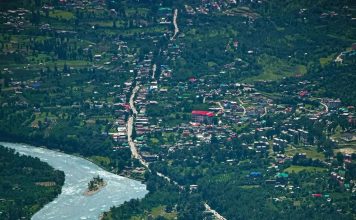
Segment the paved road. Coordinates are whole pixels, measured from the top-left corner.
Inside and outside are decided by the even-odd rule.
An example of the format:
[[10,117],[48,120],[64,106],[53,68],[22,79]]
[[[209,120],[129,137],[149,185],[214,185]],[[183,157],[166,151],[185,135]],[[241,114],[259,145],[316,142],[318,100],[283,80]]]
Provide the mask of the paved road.
[[240,104],[243,109],[243,116],[247,115],[246,114],[246,108],[242,105],[244,104],[239,97],[238,100],[240,103]]
[[130,97],[129,105],[132,110],[135,117],[137,114],[137,109],[135,107],[134,103],[134,99],[136,95],[136,94],[140,88],[140,86],[138,83],[134,88]]
[[207,211],[212,213],[216,219],[221,220],[226,220],[226,218],[225,218],[218,213],[218,212],[213,209],[206,203],[205,202],[204,206],[206,210]]
[[[219,104],[220,109],[218,113],[216,114],[223,114],[225,109],[224,108],[222,104],[220,103],[222,102],[215,102],[218,106]],[[205,98],[205,97],[204,96],[204,98]]]
[[268,112],[268,111],[267,107],[264,107],[264,112],[261,116],[261,117],[265,116]]
[[156,68],[156,64],[153,64],[152,71],[152,79],[155,79]]
[[323,112],[328,113],[329,109],[327,105],[325,103],[321,102],[319,103],[324,106],[325,110],[325,111]]
[[139,152],[133,139],[132,138],[132,134],[134,121],[134,117],[132,116],[130,116],[127,123],[127,130],[128,144],[129,144],[132,155],[134,158],[139,160],[141,164],[147,168],[149,164],[143,159]]
[[174,29],[174,34],[171,39],[172,40],[174,40],[179,31],[178,25],[177,22],[178,13],[178,9],[175,9],[174,12],[173,18],[173,22],[175,30]]
[[140,154],[134,141],[132,137],[133,130],[134,124],[134,116],[135,118],[138,112],[134,104],[134,100],[136,95],[140,88],[140,86],[139,84],[135,86],[130,97],[130,107],[132,110],[133,111],[133,115],[129,117],[128,121],[127,122],[127,133],[128,143],[130,147],[131,152],[133,157],[139,160],[141,164],[147,168],[148,168],[148,163],[144,160]]
[[343,61],[342,57],[342,53],[340,53],[334,61],[337,62],[338,62],[342,63]]

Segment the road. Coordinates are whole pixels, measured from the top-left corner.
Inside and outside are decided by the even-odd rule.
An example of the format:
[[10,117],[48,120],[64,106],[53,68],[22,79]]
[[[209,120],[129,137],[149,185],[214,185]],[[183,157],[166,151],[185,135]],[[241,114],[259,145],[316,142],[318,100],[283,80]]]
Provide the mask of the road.
[[319,103],[324,106],[325,110],[325,111],[323,112],[328,113],[329,109],[327,105],[325,103],[321,102]]
[[147,168],[148,168],[149,164],[144,160],[138,151],[138,150],[134,141],[132,137],[133,126],[134,122],[134,117],[132,116],[130,116],[127,123],[127,132],[128,144],[129,144],[132,155],[134,158],[139,160],[141,164]]
[[172,40],[174,40],[179,31],[178,25],[177,22],[178,13],[178,9],[175,9],[174,11],[173,20],[174,30],[174,34],[171,39]]
[[155,79],[156,68],[156,64],[153,64],[152,69],[152,79]]
[[[134,125],[134,120],[138,112],[134,104],[134,100],[138,91],[139,91],[140,87],[140,85],[139,84],[134,87],[134,88],[130,97],[130,106],[134,115],[130,116],[127,122],[127,137],[128,143],[130,147],[131,153],[134,158],[139,160],[142,165],[152,172],[153,171],[149,169],[149,163],[145,161],[140,153],[137,148],[136,144],[133,139],[132,136]],[[184,189],[184,187],[180,185],[175,181],[172,181],[169,177],[164,175],[164,174],[157,172],[156,173],[157,175],[163,178],[169,182],[172,183],[182,189]]]
[[[132,137],[133,130],[134,126],[134,120],[137,114],[138,113],[134,103],[136,95],[140,88],[140,84],[138,83],[134,88],[130,97],[129,104],[133,114],[130,116],[127,122],[127,137],[131,152],[133,157],[139,160],[141,164],[147,168],[148,170],[152,172],[153,171],[149,169],[149,163],[145,161],[138,150],[133,138]],[[177,22],[178,13],[178,9],[175,9],[174,12],[173,18],[173,22],[175,30],[174,29],[174,34],[170,40],[174,40],[176,36],[179,32],[179,30]],[[211,212],[215,217],[216,218],[220,220],[227,220],[207,204],[205,202],[204,206],[206,210],[207,211]],[[184,186],[180,185],[175,181],[172,180],[167,176],[159,172],[155,172],[156,174],[164,179],[169,182],[172,183],[177,186],[181,189],[184,190]],[[154,64],[152,68],[152,74],[151,78],[154,79],[155,77],[156,68],[156,64]],[[221,109],[220,111],[224,112],[224,109],[220,102],[216,103],[219,105]],[[239,99],[240,103],[244,110],[244,116],[246,112],[246,111],[244,107],[242,106],[243,102]]]
[[184,188],[184,186],[180,185],[175,181],[172,180],[167,176],[159,172],[156,172],[157,175],[163,178],[169,182],[170,183],[172,183],[177,186],[181,189],[183,190]]
[[242,105],[244,104],[239,97],[238,100],[240,103],[240,104],[243,109],[243,116],[247,115],[246,114],[246,108]]
[[218,212],[213,209],[206,203],[204,203],[204,206],[206,210],[207,211],[212,213],[216,219],[221,220],[226,220],[226,218],[225,218],[218,213]]
[[140,154],[132,137],[133,130],[134,124],[134,119],[138,113],[136,108],[134,104],[134,100],[136,95],[140,88],[140,86],[139,84],[135,86],[130,97],[130,101],[129,102],[131,110],[132,108],[133,115],[129,117],[128,121],[127,122],[127,137],[128,143],[130,147],[131,152],[133,157],[139,160],[141,164],[147,168],[149,164],[144,160]]
[[[142,165],[152,172],[153,171],[149,169],[149,163],[144,160],[137,147],[132,136],[133,131],[134,127],[134,121],[137,114],[137,110],[135,106],[135,98],[140,88],[140,84],[137,84],[132,91],[132,94],[131,94],[129,103],[133,113],[129,118],[127,122],[127,138],[129,146],[131,151],[132,157],[139,160]],[[161,173],[157,172],[156,173],[157,175],[163,178],[169,182],[172,183],[182,189],[184,189],[184,187],[180,185],[175,181],[172,180],[167,176]]]
[[333,61],[342,63],[343,61],[342,57],[342,53],[341,53],[336,57],[337,58]]
[[264,107],[264,113],[260,116],[263,117],[268,113],[267,107]]
[[131,93],[129,104],[131,109],[132,109],[134,117],[135,116],[137,115],[137,110],[134,104],[134,99],[136,95],[136,94],[140,88],[140,86],[141,85],[137,84],[132,91],[132,95]]
[[[224,108],[222,104],[220,103],[222,102],[215,102],[215,104],[219,105],[220,109],[218,113],[216,114],[220,115],[218,114],[223,114],[225,109]],[[205,97],[204,96],[204,98],[205,98]]]

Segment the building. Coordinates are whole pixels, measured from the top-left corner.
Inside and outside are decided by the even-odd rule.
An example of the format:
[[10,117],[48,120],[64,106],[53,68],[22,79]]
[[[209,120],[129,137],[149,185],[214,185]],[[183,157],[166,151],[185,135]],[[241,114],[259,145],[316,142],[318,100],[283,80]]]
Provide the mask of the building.
[[309,144],[308,140],[309,132],[302,129],[298,129],[299,135],[299,139],[300,143],[305,144]]
[[337,100],[331,99],[324,99],[323,102],[329,107],[327,108],[335,109],[341,106],[341,104],[342,104],[340,99],[335,99]]
[[192,113],[192,121],[194,122],[201,123],[212,124],[213,122],[214,113],[213,112],[205,111],[193,110]]

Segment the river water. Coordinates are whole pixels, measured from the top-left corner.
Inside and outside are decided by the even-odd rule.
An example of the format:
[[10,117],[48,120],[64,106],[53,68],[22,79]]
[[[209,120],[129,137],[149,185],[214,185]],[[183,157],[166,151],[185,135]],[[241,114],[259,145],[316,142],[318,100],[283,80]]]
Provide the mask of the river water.
[[[108,210],[113,206],[117,206],[131,199],[138,198],[143,198],[148,192],[145,185],[137,181],[116,175],[106,171],[94,164],[82,158],[55,151],[31,146],[23,144],[5,143],[0,141],[0,145],[14,149],[21,154],[37,157],[41,160],[47,163],[54,168],[65,172],[65,182],[61,193],[56,199],[45,206],[32,217],[33,220],[54,220],[58,219],[73,220],[87,219],[94,220],[98,219],[103,212]],[[87,188],[87,184],[93,177],[99,175],[108,183],[105,187],[95,194],[91,196],[84,196],[83,193]]]

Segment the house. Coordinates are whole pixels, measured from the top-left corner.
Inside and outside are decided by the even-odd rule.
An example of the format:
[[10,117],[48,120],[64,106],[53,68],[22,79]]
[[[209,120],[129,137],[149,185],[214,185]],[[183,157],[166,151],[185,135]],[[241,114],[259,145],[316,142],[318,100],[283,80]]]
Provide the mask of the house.
[[276,177],[275,175],[276,179],[276,183],[277,182],[281,184],[286,184],[288,181],[288,177],[289,177],[288,173],[283,173],[284,172],[280,173],[277,173]]
[[329,107],[327,108],[335,109],[341,106],[341,104],[342,104],[340,99],[335,99],[337,100],[331,99],[324,99],[323,102]]
[[312,194],[312,197],[316,198],[320,198],[324,195],[320,194]]
[[254,178],[259,177],[263,176],[262,175],[261,172],[252,171],[254,172],[250,172],[249,176]]
[[193,122],[202,123],[212,124],[213,122],[214,113],[212,112],[207,111],[193,110],[191,114]]

